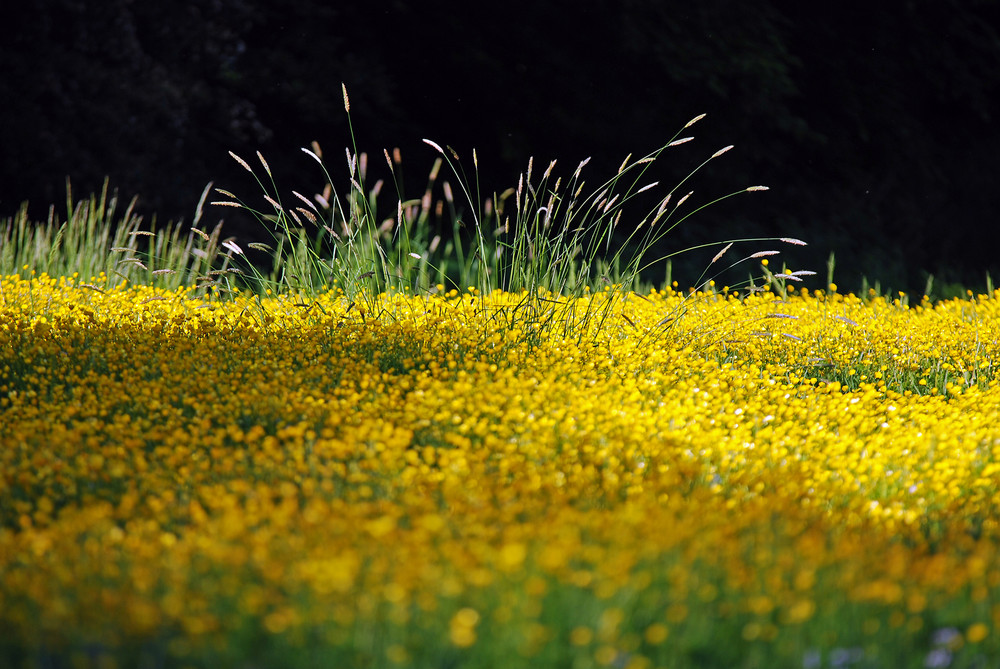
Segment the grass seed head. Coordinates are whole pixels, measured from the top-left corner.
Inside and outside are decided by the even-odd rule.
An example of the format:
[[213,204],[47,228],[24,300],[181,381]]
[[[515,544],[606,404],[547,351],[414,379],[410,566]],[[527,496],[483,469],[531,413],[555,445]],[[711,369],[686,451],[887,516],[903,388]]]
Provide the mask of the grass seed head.
[[253,171],[249,164],[236,154],[229,150],[229,155],[249,172],[253,175]]
[[268,164],[259,150],[255,153],[260,161],[269,177],[272,177],[271,171]]
[[441,146],[431,140],[425,138],[425,139],[421,140],[426,144],[430,146],[443,155],[444,151]]
[[684,128],[688,128],[696,123],[706,117],[707,114],[703,113],[693,118],[685,124]]

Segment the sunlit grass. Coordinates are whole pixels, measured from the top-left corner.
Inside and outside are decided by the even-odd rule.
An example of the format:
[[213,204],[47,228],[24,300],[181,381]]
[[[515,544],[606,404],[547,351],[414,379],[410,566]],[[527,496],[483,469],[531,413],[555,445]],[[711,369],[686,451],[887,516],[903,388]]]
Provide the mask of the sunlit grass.
[[907,308],[890,300],[819,292],[657,292],[612,299],[610,290],[571,300],[579,311],[614,305],[604,320],[545,330],[527,346],[519,324],[485,318],[524,296],[442,290],[433,296],[383,294],[380,315],[334,291],[306,300],[286,295],[260,299],[239,293],[222,302],[196,296],[192,289],[92,288],[102,280],[5,277],[0,300],[0,596],[1,658],[11,666],[510,666],[653,667],[894,666],[980,666],[999,652],[995,629],[1000,622],[996,478],[1000,468],[997,365],[1000,294]]

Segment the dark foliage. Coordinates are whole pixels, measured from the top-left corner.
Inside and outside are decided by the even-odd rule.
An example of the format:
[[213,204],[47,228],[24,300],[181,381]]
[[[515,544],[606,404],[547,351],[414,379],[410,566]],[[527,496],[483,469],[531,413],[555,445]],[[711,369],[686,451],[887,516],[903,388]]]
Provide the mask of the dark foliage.
[[422,137],[453,145],[468,165],[472,147],[477,147],[484,190],[501,190],[515,183],[530,154],[539,162],[558,157],[566,174],[588,155],[592,182],[614,170],[626,153],[642,154],[661,144],[682,122],[703,111],[710,117],[696,128],[699,145],[685,145],[659,179],[676,179],[716,149],[730,142],[737,146],[693,184],[697,199],[761,183],[773,188],[767,196],[738,200],[707,212],[669,241],[676,246],[739,235],[796,235],[812,244],[789,261],[821,272],[830,250],[838,255],[838,280],[853,289],[863,274],[888,286],[920,292],[927,272],[981,289],[986,270],[1000,277],[1000,265],[987,242],[1000,210],[1000,191],[994,184],[1000,147],[1000,10],[995,3],[957,0],[868,3],[863,11],[774,0],[753,5],[727,2],[666,3],[649,0],[475,4],[457,11],[451,3],[328,3],[312,1],[201,0],[173,3],[64,0],[28,0],[0,9],[6,37],[0,43],[0,214],[8,215],[29,198],[36,218],[62,199],[67,175],[79,195],[98,188],[106,175],[125,193],[141,195],[145,211],[172,218],[189,217],[208,180],[253,198],[258,188],[226,154],[264,152],[284,187],[307,191],[321,183],[314,166],[297,151],[315,138],[325,148],[336,178],[347,133],[339,83],[348,84],[359,147],[378,158],[382,148],[403,147],[407,179],[419,185],[433,157]]

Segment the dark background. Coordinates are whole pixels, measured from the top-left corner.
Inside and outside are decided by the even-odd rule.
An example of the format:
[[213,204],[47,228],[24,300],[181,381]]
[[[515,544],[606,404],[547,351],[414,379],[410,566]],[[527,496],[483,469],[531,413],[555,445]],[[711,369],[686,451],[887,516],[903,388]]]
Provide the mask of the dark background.
[[[675,180],[723,145],[737,147],[707,168],[690,186],[702,200],[760,183],[772,190],[743,196],[701,213],[672,234],[664,250],[737,236],[793,236],[811,243],[784,256],[795,269],[817,270],[816,288],[825,282],[827,256],[837,253],[836,282],[855,291],[863,276],[888,288],[922,292],[929,272],[938,292],[955,282],[982,291],[987,271],[1000,278],[996,241],[1000,208],[1000,2],[931,0],[841,3],[620,0],[482,3],[213,0],[174,2],[27,0],[0,9],[0,216],[11,216],[25,199],[37,220],[64,200],[67,175],[78,197],[99,189],[106,176],[127,197],[138,194],[143,211],[163,219],[190,218],[208,180],[251,200],[260,189],[228,156],[230,149],[249,159],[260,149],[283,189],[310,193],[322,187],[322,174],[298,148],[319,140],[338,186],[348,184],[342,149],[350,143],[340,84],[347,83],[358,149],[372,154],[370,181],[385,175],[382,148],[401,147],[408,197],[419,197],[436,153],[420,141],[426,137],[455,148],[467,166],[476,147],[484,191],[501,191],[515,184],[530,155],[540,166],[557,157],[564,177],[585,157],[594,156],[585,173],[593,186],[612,174],[626,154],[642,155],[662,145],[690,118],[704,112],[709,116],[692,129],[698,141],[675,149],[655,177]],[[235,210],[215,210],[233,234],[245,232]],[[707,258],[693,253],[688,271],[703,267]]]

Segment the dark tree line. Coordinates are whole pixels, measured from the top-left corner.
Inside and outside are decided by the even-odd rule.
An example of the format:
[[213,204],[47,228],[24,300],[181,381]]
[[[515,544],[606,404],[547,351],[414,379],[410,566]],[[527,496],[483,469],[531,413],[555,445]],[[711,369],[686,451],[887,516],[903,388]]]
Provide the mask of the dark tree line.
[[616,168],[625,154],[651,151],[696,113],[710,114],[697,128],[698,149],[682,152],[656,178],[676,179],[716,149],[731,142],[737,147],[695,181],[693,187],[704,198],[762,182],[772,192],[711,209],[669,240],[677,246],[734,236],[770,234],[801,237],[812,244],[790,260],[821,272],[830,250],[837,253],[838,279],[853,288],[863,274],[895,287],[920,291],[927,273],[980,288],[987,269],[1000,279],[1000,264],[989,244],[999,213],[1000,10],[996,2],[948,0],[870,3],[862,11],[785,1],[668,3],[651,0],[511,2],[460,10],[440,2],[328,3],[315,1],[201,0],[171,3],[65,0],[27,0],[0,9],[4,35],[0,43],[0,215],[9,215],[28,198],[37,217],[64,198],[64,178],[70,175],[77,195],[98,189],[106,176],[124,193],[140,195],[145,210],[166,218],[190,217],[206,181],[254,196],[256,187],[226,154],[264,152],[283,186],[306,191],[321,177],[297,149],[315,139],[328,151],[336,179],[343,146],[350,142],[339,84],[347,83],[359,148],[379,157],[383,148],[402,147],[407,179],[419,185],[434,156],[421,138],[451,144],[462,156],[477,148],[484,188],[499,191],[515,183],[530,154],[541,162],[558,157],[567,173],[589,155],[594,182]]

